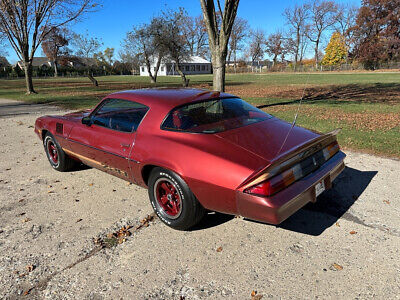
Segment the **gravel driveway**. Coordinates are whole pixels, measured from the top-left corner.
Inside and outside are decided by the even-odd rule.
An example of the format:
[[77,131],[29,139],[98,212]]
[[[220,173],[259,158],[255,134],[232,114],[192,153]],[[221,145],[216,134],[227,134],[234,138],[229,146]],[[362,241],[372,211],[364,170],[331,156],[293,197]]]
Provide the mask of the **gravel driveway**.
[[[40,142],[33,132],[34,119],[45,113],[63,113],[56,108],[24,105],[6,100],[0,101],[0,298],[99,299],[107,298],[142,299],[228,299],[309,298],[362,299],[375,297],[381,299],[400,299],[400,161],[347,151],[346,169],[336,181],[334,189],[323,193],[316,204],[307,206],[278,227],[220,214],[210,213],[198,227],[191,231],[183,232],[172,230],[156,219],[147,218],[152,210],[145,190],[94,169],[84,169],[66,173],[55,172],[49,165]],[[112,234],[125,226],[130,226],[130,237],[122,229],[119,234]]]

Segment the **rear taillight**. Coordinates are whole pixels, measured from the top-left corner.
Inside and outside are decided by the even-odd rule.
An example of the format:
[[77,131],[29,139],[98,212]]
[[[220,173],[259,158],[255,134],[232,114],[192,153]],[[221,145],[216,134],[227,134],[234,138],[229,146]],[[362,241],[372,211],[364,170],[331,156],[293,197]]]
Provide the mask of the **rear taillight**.
[[329,159],[335,154],[339,151],[339,146],[337,142],[335,141],[324,148],[323,151],[324,158],[327,160]]
[[263,196],[269,196],[274,194],[278,192],[303,177],[302,169],[299,163],[297,165],[270,179],[252,187],[248,188],[244,191],[246,193]]
[[316,153],[291,167],[283,172],[275,176],[256,185],[250,187],[244,190],[245,193],[262,196],[270,196],[276,193],[289,186],[298,180],[306,176],[317,169],[325,162],[328,160],[339,151],[339,144],[335,141],[327,146],[321,151]]

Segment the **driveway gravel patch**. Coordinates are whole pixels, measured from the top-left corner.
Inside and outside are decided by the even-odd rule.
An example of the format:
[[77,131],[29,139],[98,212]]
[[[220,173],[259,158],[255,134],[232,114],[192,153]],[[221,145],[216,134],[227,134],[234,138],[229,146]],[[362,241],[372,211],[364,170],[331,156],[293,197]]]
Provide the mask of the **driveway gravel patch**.
[[200,224],[192,230],[183,232],[170,229],[157,219],[147,217],[153,212],[146,190],[94,169],[84,168],[65,173],[56,172],[50,167],[41,144],[33,131],[34,120],[40,115],[65,112],[55,108],[46,106],[37,111],[35,106],[24,108],[24,114],[16,114],[12,105],[8,112],[0,99],[0,298],[5,299],[121,299],[255,299],[282,298],[286,299],[319,298],[361,299],[374,297],[380,299],[400,299],[400,161],[347,151],[346,169],[337,179],[333,189],[322,193],[316,204],[308,205],[279,226],[264,224],[237,217],[210,212]]

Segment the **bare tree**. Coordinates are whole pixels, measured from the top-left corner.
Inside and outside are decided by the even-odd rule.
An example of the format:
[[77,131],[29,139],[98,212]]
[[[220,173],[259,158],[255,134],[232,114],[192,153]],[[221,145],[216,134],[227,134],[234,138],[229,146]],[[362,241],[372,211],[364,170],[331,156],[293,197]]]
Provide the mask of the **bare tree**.
[[188,60],[190,56],[190,50],[188,46],[185,42],[185,32],[181,29],[184,28],[181,21],[186,19],[187,15],[183,8],[179,8],[179,10],[177,11],[168,10],[163,12],[161,17],[157,18],[158,22],[161,22],[155,27],[159,29],[152,32],[155,36],[155,39],[159,41],[161,46],[164,50],[166,55],[174,62],[176,70],[180,75],[182,79],[182,83],[184,87],[188,87],[189,81],[181,68],[182,63]]
[[131,53],[132,52],[127,52],[124,50],[119,50],[118,54],[120,58],[121,63],[127,65],[132,75],[139,71],[140,65],[140,59],[139,54]]
[[[154,17],[150,24],[146,24],[138,26],[134,26],[133,30],[127,33],[122,45],[125,52],[139,56],[141,62],[145,63],[151,82],[156,84],[157,78],[157,74],[164,56],[165,52],[160,40],[157,38],[162,34],[158,34],[158,32],[164,32],[163,24],[159,17]],[[155,67],[151,68],[155,62]]]
[[[239,0],[225,0],[224,11],[221,7],[220,0],[216,0],[218,10],[215,9],[214,0],[200,0],[204,19],[207,29],[213,69],[213,89],[224,92],[225,88],[225,74],[227,50],[229,39],[236,16],[239,3]],[[221,18],[221,24],[218,26],[217,17],[218,13]]]
[[7,38],[6,37],[5,32],[4,34],[1,30],[0,32],[0,56],[4,56],[8,55],[7,51],[5,50],[6,46],[5,48],[5,42]]
[[307,4],[300,5],[300,6],[296,4],[295,6],[285,9],[283,15],[286,19],[287,24],[291,27],[289,31],[290,37],[288,37],[291,41],[293,52],[294,57],[295,69],[297,69],[298,62],[301,62],[302,54],[305,49],[304,43],[305,39],[306,31],[306,23],[309,13],[309,5]]
[[182,28],[184,40],[188,47],[189,47],[190,55],[195,56],[193,55],[200,56],[205,56],[208,50],[207,37],[207,30],[202,16],[193,17],[185,14],[180,21]]
[[319,61],[319,47],[324,31],[333,26],[337,22],[338,7],[336,3],[332,1],[318,0],[313,0],[313,1],[310,7],[310,22],[307,26],[308,28],[307,32],[307,36],[312,43],[314,43],[315,63],[317,68]]
[[[345,43],[348,49],[352,49],[353,35],[354,32],[350,29],[356,25],[356,21],[359,8],[357,6],[346,4],[342,4],[338,6],[337,21],[335,25],[335,30],[341,34],[345,38]],[[347,60],[347,55],[346,58]]]
[[0,30],[6,34],[10,44],[24,64],[27,94],[35,93],[32,80],[32,60],[37,49],[49,31],[39,29],[42,27],[47,28],[59,27],[76,20],[83,14],[93,10],[96,6],[96,0],[38,0],[32,1],[24,0],[0,0]]
[[243,44],[244,40],[249,36],[249,28],[250,28],[247,20],[243,19],[244,18],[237,17],[234,22],[230,38],[229,47],[228,59],[230,62],[232,53],[233,55],[234,67],[236,71],[237,57],[237,51],[238,51],[242,50],[244,45]]
[[67,28],[61,27],[53,27],[49,29],[45,27],[41,29],[49,32],[44,38],[41,44],[43,52],[52,63],[54,67],[54,77],[58,77],[58,58],[62,55],[67,55],[69,50],[65,47],[69,45],[70,34]]
[[114,54],[115,50],[116,49],[107,47],[103,52],[99,52],[94,54],[94,58],[98,63],[99,65],[103,67],[104,70],[109,72],[111,74],[113,73],[115,60],[114,59]]
[[74,49],[75,47],[75,55],[79,57],[87,58],[91,58],[95,55],[94,54],[98,52],[100,48],[103,44],[99,38],[93,37],[91,37],[86,31],[86,34],[74,34],[71,43],[73,47]]
[[263,59],[265,51],[266,40],[264,31],[260,29],[256,29],[258,30],[252,30],[250,34],[251,42],[250,40],[249,47],[249,51],[248,53],[252,62],[252,66],[253,65],[255,61],[259,61]]
[[284,39],[283,35],[281,31],[278,31],[274,33],[269,35],[266,42],[266,53],[270,56],[272,57],[273,65],[276,65],[278,58],[278,57],[282,55],[284,51]]

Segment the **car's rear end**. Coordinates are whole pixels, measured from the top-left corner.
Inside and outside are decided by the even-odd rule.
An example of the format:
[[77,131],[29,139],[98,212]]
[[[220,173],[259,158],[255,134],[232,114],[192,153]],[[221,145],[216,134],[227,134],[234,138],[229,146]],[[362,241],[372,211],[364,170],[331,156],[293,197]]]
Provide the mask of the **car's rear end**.
[[[205,153],[205,159],[198,160],[202,165],[195,168],[192,156],[190,156],[192,173],[187,170],[186,175],[193,191],[205,208],[230,213],[236,213],[248,218],[270,223],[277,224],[283,221],[307,203],[316,201],[316,197],[323,191],[331,187],[333,181],[344,168],[345,154],[340,151],[336,138],[337,131],[322,135],[316,132],[287,123],[260,110],[235,97],[227,97],[186,104],[173,109],[162,124],[162,129],[170,131],[191,133],[192,141],[197,138],[197,144]],[[210,149],[209,144],[219,145],[217,149]],[[237,176],[230,176],[233,171]]]
[[299,145],[276,157],[269,165],[253,174],[242,183],[238,188],[236,194],[237,209],[240,214],[248,218],[274,224],[279,224],[309,202],[315,202],[318,195],[327,189],[331,188],[333,180],[344,170],[344,159],[346,155],[340,151],[336,138],[337,131],[319,136],[311,140]]

